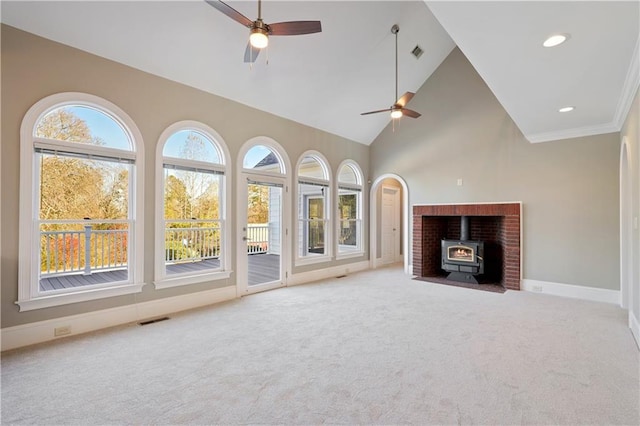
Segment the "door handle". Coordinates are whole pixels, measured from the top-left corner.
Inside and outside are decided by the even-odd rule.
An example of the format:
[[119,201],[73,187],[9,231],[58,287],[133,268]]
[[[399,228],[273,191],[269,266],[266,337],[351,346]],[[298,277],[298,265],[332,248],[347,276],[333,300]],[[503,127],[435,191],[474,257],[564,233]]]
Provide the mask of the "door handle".
[[241,238],[243,239],[241,240],[246,241],[250,241],[252,240],[245,236]]

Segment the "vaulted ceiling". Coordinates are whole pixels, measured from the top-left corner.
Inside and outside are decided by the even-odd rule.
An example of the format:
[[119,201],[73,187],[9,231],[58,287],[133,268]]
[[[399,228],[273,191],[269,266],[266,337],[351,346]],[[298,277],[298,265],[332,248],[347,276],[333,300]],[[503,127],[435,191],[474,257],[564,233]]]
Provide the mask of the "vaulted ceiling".
[[[361,116],[361,112],[389,107],[395,102],[395,41],[391,26],[399,24],[399,93],[418,90],[457,44],[531,143],[619,130],[640,80],[639,56],[640,1],[533,1],[529,2],[441,1],[263,1],[262,16],[267,23],[297,20],[321,20],[323,32],[301,36],[271,37],[268,51],[261,53],[253,67],[242,61],[249,31],[201,0],[116,2],[108,1],[1,1],[1,16],[3,23],[268,112],[369,145],[390,121],[389,114]],[[257,1],[230,1],[226,3],[253,20],[257,17]],[[556,48],[543,48],[542,41],[553,33],[570,33],[569,40]],[[417,44],[425,52],[417,59],[410,53]],[[575,106],[571,113],[558,113],[559,107]]]

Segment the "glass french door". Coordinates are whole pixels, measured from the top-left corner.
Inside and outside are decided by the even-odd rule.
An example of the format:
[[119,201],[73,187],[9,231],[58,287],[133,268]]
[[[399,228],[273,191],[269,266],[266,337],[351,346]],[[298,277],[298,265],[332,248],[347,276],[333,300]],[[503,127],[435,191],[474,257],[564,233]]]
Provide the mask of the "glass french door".
[[284,282],[282,274],[283,234],[283,185],[276,180],[266,179],[259,180],[247,178],[246,185],[247,202],[246,217],[244,221],[241,220],[242,228],[241,233],[242,243],[245,259],[243,273],[238,275],[246,282],[246,293],[266,290],[282,286]]

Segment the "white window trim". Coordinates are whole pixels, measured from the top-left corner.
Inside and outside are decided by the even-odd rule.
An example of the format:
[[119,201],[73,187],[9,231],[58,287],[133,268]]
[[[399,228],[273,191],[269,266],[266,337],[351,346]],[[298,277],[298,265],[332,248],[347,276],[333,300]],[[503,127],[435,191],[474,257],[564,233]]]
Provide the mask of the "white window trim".
[[[363,207],[364,201],[364,176],[358,162],[348,159],[341,162],[337,169],[335,189],[335,206],[339,205],[340,188],[348,188],[359,192],[358,209],[356,220],[360,220],[360,229],[358,245],[358,250],[340,252],[339,235],[340,237],[340,220],[338,216],[336,219],[335,239],[337,247],[336,250],[336,260],[340,260],[365,256],[364,243],[364,235],[363,231],[365,228],[364,211]],[[351,166],[355,171],[357,183],[339,182],[340,171],[346,166]]]
[[[333,246],[334,232],[332,233],[334,217],[333,211],[334,199],[331,182],[332,182],[331,170],[326,157],[319,152],[314,150],[309,150],[301,154],[297,162],[295,169],[295,181],[293,198],[295,201],[295,212],[294,241],[295,265],[299,266],[330,262],[332,259],[334,250]],[[325,220],[327,225],[324,232],[325,244],[325,253],[321,255],[300,256],[300,232],[299,189],[300,181],[319,184],[326,187],[329,194],[325,195],[324,199],[326,204],[325,209],[327,216]],[[322,179],[303,176],[299,176],[299,170],[303,160],[309,156],[313,157],[319,162],[325,173],[327,179]]]
[[[227,207],[231,205],[231,164],[229,151],[223,138],[212,128],[200,122],[191,120],[184,120],[171,125],[164,130],[159,139],[156,150],[156,178],[155,239],[154,286],[157,290],[229,279],[232,273],[231,264],[231,226]],[[164,160],[163,151],[168,138],[175,133],[182,130],[195,130],[201,132],[215,143],[221,155],[221,164],[215,164],[197,161],[188,161],[175,158],[168,159],[172,163],[196,166],[224,173],[223,195],[220,199],[220,220],[222,224],[221,231],[222,237],[220,269],[207,272],[185,275],[167,276],[165,265],[165,240],[159,236],[165,235],[164,222]]]
[[[144,243],[143,227],[138,223],[144,214],[144,145],[142,135],[132,119],[122,110],[114,104],[97,96],[78,92],[66,92],[52,95],[40,100],[29,109],[22,120],[20,132],[20,169],[19,230],[19,254],[18,299],[15,303],[19,305],[20,312],[141,292],[144,285],[143,278]],[[136,161],[132,171],[131,181],[133,182],[134,196],[130,200],[130,212],[132,244],[130,255],[131,259],[129,281],[116,283],[108,287],[98,288],[93,287],[68,293],[40,295],[38,275],[34,269],[38,263],[38,252],[39,236],[34,231],[34,223],[38,218],[38,207],[37,192],[33,190],[35,172],[34,167],[34,147],[36,140],[45,143],[46,139],[36,138],[34,134],[35,125],[46,113],[54,108],[72,105],[80,105],[92,107],[109,113],[110,117],[123,126],[123,130],[128,133],[134,145],[132,149],[135,154]],[[123,156],[129,154],[122,150]],[[62,146],[57,142],[53,145]]]

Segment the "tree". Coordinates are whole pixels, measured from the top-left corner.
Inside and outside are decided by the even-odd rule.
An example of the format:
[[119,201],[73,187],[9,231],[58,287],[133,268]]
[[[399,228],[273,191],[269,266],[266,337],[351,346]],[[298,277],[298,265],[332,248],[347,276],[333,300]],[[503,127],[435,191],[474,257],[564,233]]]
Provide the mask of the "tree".
[[[180,181],[180,189],[176,187],[177,181],[167,179],[165,191],[165,218],[170,219],[188,219],[195,218],[203,220],[220,219],[219,204],[220,177],[211,173],[196,171],[175,170],[170,173],[174,180]],[[204,139],[198,132],[189,132],[182,142],[179,151],[179,158],[197,161],[207,161],[212,160],[206,146],[209,142]],[[178,215],[178,204],[181,209]]]
[[[128,169],[119,164],[109,162],[58,155],[43,154],[40,166],[40,218],[46,220],[77,219],[89,218],[96,219],[119,219],[126,218],[128,213]],[[39,137],[69,142],[104,145],[104,140],[92,135],[89,125],[67,108],[58,108],[45,116],[38,123],[35,134]]]
[[87,217],[98,217],[100,214],[99,199],[96,195],[96,188],[100,188],[102,184],[102,177],[100,173],[84,160],[55,156],[43,155],[40,173],[40,219],[47,220],[80,219]]
[[250,184],[248,187],[248,223],[253,224],[259,224],[268,223],[269,219],[268,212],[269,214],[269,187],[261,185]]
[[215,179],[210,181],[207,188],[200,196],[196,198],[194,205],[194,217],[201,219],[220,219],[219,204],[219,179]]
[[100,211],[101,215],[99,217],[107,219],[124,219],[128,217],[128,205],[129,195],[128,190],[129,172],[127,168],[124,168],[119,165],[113,165],[106,176],[102,175],[104,188],[103,195],[99,201]]
[[192,207],[187,191],[186,186],[183,181],[174,175],[171,174],[167,176],[165,183],[165,218],[169,220],[182,219],[190,218]]
[[98,145],[104,145],[104,141],[98,137],[92,136],[90,129],[86,122],[65,108],[58,108],[48,114],[39,121],[36,131],[36,136],[51,139],[70,142],[87,143],[92,143]]

